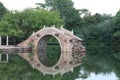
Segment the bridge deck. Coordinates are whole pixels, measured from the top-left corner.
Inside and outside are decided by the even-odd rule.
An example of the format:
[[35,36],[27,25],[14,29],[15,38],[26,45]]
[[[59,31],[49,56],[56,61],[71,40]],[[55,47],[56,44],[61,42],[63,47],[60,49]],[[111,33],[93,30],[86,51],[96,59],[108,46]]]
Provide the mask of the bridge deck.
[[10,54],[21,53],[25,53],[30,52],[30,48],[24,47],[15,46],[9,45],[10,46],[3,45],[1,46],[0,47],[0,54]]
[[7,46],[6,45],[2,45],[1,44],[0,49],[8,49],[15,48],[19,48],[19,47],[11,45]]

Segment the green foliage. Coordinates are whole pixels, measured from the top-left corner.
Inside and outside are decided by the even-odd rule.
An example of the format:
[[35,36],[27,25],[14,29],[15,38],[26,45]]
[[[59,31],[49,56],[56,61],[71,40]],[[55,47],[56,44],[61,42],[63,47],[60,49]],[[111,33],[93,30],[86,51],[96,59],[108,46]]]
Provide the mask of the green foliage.
[[112,25],[113,29],[112,34],[113,32],[112,38],[113,36],[112,40],[113,44],[112,42],[114,50],[115,53],[119,53],[120,51],[120,44],[119,46],[120,40],[120,11],[118,11],[116,15],[112,20]]
[[112,21],[114,22],[112,23],[113,25],[114,32],[116,32],[120,30],[120,11],[118,11],[116,15],[113,19]]
[[[59,13],[54,11],[50,11],[41,9],[27,9],[23,11],[18,12],[20,11],[9,12],[4,15],[2,19],[2,21],[0,25],[2,29],[0,29],[1,30],[1,34],[3,33],[4,35],[8,34],[6,35],[15,36],[22,39],[22,38],[26,38],[30,36],[31,35],[33,31],[37,31],[42,28],[43,28],[44,25],[49,26],[56,25],[57,27],[62,25],[63,24],[63,20],[61,19],[60,18]],[[4,34],[5,29],[9,31],[7,32],[6,33],[6,34]]]
[[106,21],[112,19],[111,15],[107,14],[101,14],[97,13],[93,15],[91,15],[91,14],[88,10],[84,9],[80,10],[81,13],[80,13],[82,17],[83,28],[85,26],[94,26],[94,25],[102,22],[106,20]]
[[75,27],[80,27],[81,25],[81,20],[79,12],[79,10],[78,10],[73,7],[73,3],[72,0],[45,0],[45,4],[39,4],[39,3],[37,4],[44,8],[46,8],[53,11],[53,10],[56,11],[60,12],[61,17],[64,21],[65,22],[65,26],[67,29],[71,29]]
[[114,36],[118,38],[120,38],[120,31],[116,31],[118,32],[114,33]]
[[6,21],[1,21],[0,24],[0,35],[3,36],[9,35],[10,36],[19,36],[18,33],[21,33],[21,30],[18,30],[17,33],[15,27],[12,26],[12,24],[10,24]]
[[96,18],[94,16],[88,15],[90,16],[85,16],[81,19],[84,19],[82,20],[84,25],[88,25],[96,23]]
[[95,17],[96,21],[99,22],[106,20],[112,19],[112,16],[109,14],[102,14],[104,15],[97,13],[92,16]]
[[0,3],[0,22],[2,17],[7,11],[7,10],[1,2]]
[[[48,8],[52,10],[60,10],[60,11],[64,8],[62,7],[67,8],[65,7],[69,8],[73,8],[73,4],[72,0],[45,0],[45,4],[40,5],[41,7]],[[38,5],[39,5],[39,4],[38,3]],[[43,5],[44,5],[44,6],[43,7]]]
[[116,53],[115,55],[114,53],[114,58],[118,60],[120,60],[120,53]]

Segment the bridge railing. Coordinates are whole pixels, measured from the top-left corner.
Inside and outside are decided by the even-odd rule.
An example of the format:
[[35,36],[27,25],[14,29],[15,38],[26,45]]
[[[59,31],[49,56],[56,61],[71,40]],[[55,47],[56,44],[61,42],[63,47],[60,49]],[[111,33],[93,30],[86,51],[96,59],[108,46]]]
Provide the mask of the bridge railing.
[[[10,55],[6,54],[0,54],[0,63],[7,63],[9,59],[8,56]],[[6,39],[6,46],[10,45],[8,44],[9,42],[9,38],[7,34]],[[2,45],[2,39],[0,35],[0,48]],[[0,53],[1,53],[1,52],[0,51]]]
[[[10,45],[9,44],[9,36],[7,34],[6,38],[5,42],[6,40],[6,46]],[[0,47],[2,44],[2,37],[0,35]]]

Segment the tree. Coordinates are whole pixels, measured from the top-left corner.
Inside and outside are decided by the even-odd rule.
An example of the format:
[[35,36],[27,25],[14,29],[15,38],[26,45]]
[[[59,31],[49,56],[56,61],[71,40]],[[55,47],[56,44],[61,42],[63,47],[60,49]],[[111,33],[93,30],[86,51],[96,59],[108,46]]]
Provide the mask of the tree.
[[45,0],[45,4],[39,3],[35,3],[41,7],[52,10],[55,10],[62,11],[62,9],[65,10],[62,8],[73,8],[73,4],[72,0]]
[[89,26],[87,25],[91,26],[89,25],[94,24],[97,22],[95,17],[90,14],[90,15],[83,16],[82,21],[83,25],[87,26],[85,25]]
[[45,0],[45,4],[39,4],[39,3],[37,4],[41,6],[41,7],[54,11],[52,10],[59,11],[61,16],[61,17],[64,21],[65,22],[65,26],[67,29],[71,29],[75,27],[80,27],[81,25],[81,20],[79,12],[80,11],[76,9],[72,6],[74,5],[72,1],[73,0]]
[[90,11],[87,9],[80,9],[80,16],[82,17],[91,15]]
[[[22,39],[25,39],[31,35],[33,31],[37,31],[42,28],[43,28],[44,25],[49,26],[55,25],[57,26],[61,26],[63,24],[63,20],[61,19],[60,18],[59,13],[54,11],[50,11],[41,9],[27,9],[23,11],[18,12],[20,11],[9,12],[4,15],[2,19],[2,21],[4,21],[11,25],[12,27],[10,28],[14,29],[15,32],[16,30],[17,36],[18,37],[20,35]],[[5,27],[4,25],[3,27]]]
[[7,11],[7,10],[1,2],[0,3],[0,22],[2,17]]
[[112,31],[113,29],[112,34],[113,32],[112,39],[113,37],[112,42],[112,43],[114,51],[114,53],[118,53],[116,54],[118,55],[114,54],[115,59],[120,60],[120,43],[119,45],[120,41],[120,10],[119,10],[116,15],[112,20],[112,29],[113,27]]
[[6,35],[13,36],[19,36],[17,35],[18,31],[16,34],[16,31],[14,27],[12,27],[12,25],[5,21],[1,21],[0,24],[0,35],[3,36],[8,36]]
[[101,14],[97,13],[93,15],[96,19],[97,22],[99,22],[112,19],[111,15],[109,14]]

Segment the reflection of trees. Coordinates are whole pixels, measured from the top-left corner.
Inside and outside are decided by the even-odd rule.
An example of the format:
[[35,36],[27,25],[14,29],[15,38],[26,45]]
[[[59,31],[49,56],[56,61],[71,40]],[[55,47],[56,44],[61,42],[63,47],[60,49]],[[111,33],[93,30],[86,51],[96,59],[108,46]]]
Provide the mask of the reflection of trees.
[[74,80],[78,78],[79,78],[79,72],[80,74],[79,70],[80,72],[80,67],[76,67],[76,69],[75,67],[73,73],[69,72],[70,73],[65,73],[62,78],[61,80]]
[[102,74],[100,73],[104,74],[108,74],[112,72],[115,72],[118,77],[120,77],[120,68],[119,70],[120,66],[120,61],[114,58],[113,50],[109,48],[111,47],[109,46],[103,46],[99,44],[100,45],[86,45],[87,47],[86,46],[87,50],[87,53],[83,60],[83,64],[82,65],[83,71],[87,71],[88,73],[92,73],[92,72],[96,74]]
[[[105,74],[113,72],[115,72],[118,77],[120,77],[120,62],[119,60],[114,58],[113,56],[112,49],[111,50],[107,49],[110,47],[108,46],[106,46],[104,47],[100,45],[90,45],[86,47],[87,49],[87,53],[83,60],[83,62],[81,66],[80,67],[76,67],[73,72],[73,73],[71,72],[67,73],[62,76],[59,74],[54,77],[51,75],[42,76],[44,75],[37,70],[35,69],[34,71],[32,68],[28,63],[21,58],[15,55],[10,55],[10,59],[9,63],[5,64],[1,64],[0,67],[0,80],[6,80],[4,79],[8,80],[6,79],[13,80],[74,80],[78,78],[82,78],[84,79],[88,77],[89,77],[90,73],[101,74],[101,73]],[[91,50],[92,48],[93,52],[88,51]]]
[[43,76],[43,74],[37,70],[32,68],[29,63],[28,63],[24,60],[18,56],[16,55],[10,55],[9,62],[10,63],[4,64],[0,64],[0,80],[76,80],[74,79],[79,78],[79,75],[80,67],[75,68],[73,72],[71,72],[67,73],[62,76],[59,74],[58,74],[54,77],[51,75],[49,75]]
[[120,59],[119,61],[115,60],[114,69],[114,71],[117,77],[120,79]]

